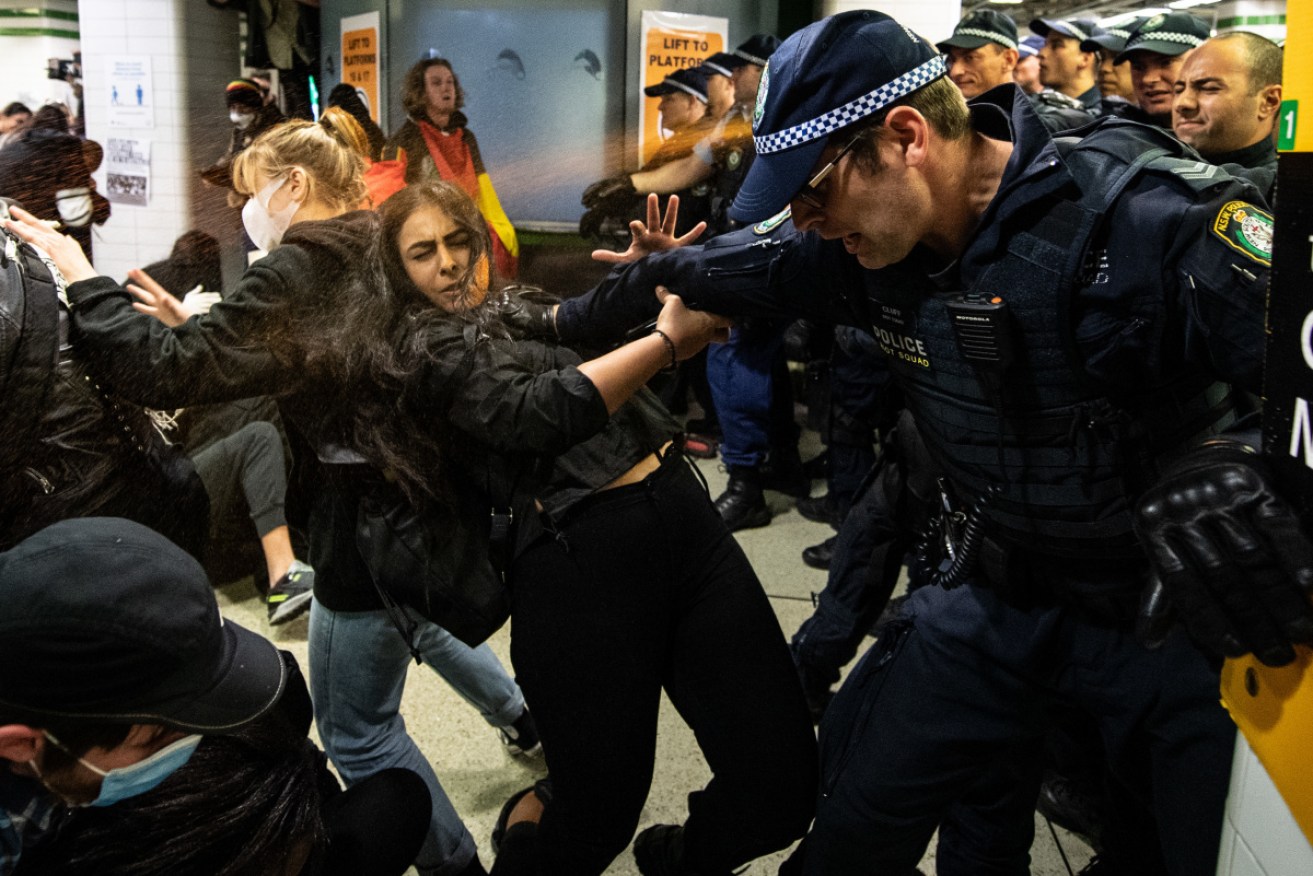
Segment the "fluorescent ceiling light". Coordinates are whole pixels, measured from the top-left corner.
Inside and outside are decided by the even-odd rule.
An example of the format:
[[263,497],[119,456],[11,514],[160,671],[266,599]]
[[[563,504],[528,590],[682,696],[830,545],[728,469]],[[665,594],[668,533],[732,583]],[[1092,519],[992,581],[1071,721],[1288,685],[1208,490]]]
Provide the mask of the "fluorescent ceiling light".
[[1140,17],[1144,17],[1168,13],[1169,9],[1162,7],[1149,7],[1143,9],[1130,11],[1099,20],[1095,23],[1102,28],[1114,27]]

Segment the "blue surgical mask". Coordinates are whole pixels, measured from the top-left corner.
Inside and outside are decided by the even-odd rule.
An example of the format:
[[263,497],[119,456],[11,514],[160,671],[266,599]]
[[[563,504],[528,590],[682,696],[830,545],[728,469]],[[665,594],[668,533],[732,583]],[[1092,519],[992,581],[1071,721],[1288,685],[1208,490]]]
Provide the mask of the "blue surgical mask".
[[[203,737],[199,735],[188,735],[176,741],[145,759],[131,765],[104,770],[81,758],[76,758],[81,765],[102,777],[100,792],[94,800],[84,805],[100,807],[107,807],[123,800],[143,794],[153,789],[188,762]],[[54,745],[67,752],[67,748],[47,731],[46,736]]]

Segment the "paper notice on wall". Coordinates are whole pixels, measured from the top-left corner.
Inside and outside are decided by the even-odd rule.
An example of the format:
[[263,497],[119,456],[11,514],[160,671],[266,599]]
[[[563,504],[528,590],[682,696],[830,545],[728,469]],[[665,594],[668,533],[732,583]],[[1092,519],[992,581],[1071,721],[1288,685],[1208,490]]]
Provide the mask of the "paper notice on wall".
[[380,16],[377,11],[341,18],[341,40],[342,80],[357,91],[374,121],[380,121],[380,96],[379,87],[381,78],[382,48],[380,40]]
[[[658,84],[668,75],[679,69],[696,66],[710,55],[724,50],[728,31],[728,18],[649,10],[641,14],[641,42],[643,57],[640,63],[643,88]],[[639,161],[644,164],[660,145],[663,140],[658,108],[659,98],[642,97],[639,136]]]
[[153,87],[151,58],[147,56],[116,56],[108,58],[109,110],[109,126],[114,127],[154,127],[153,106]]
[[106,185],[105,197],[113,203],[147,206],[149,198],[150,158],[150,141],[134,139],[108,138],[105,151]]

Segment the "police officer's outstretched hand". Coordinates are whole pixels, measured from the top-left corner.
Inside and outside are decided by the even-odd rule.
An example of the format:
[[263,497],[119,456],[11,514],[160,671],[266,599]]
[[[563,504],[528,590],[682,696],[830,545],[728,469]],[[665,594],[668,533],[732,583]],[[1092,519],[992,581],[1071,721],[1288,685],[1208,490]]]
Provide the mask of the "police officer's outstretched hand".
[[1257,451],[1240,441],[1222,438],[1211,440],[1178,460],[1144,497],[1136,512],[1136,527],[1158,579],[1146,594],[1136,630],[1150,646],[1160,645],[1172,612],[1198,645],[1219,656],[1236,657],[1251,652],[1266,665],[1281,666],[1294,660],[1293,643],[1313,643],[1313,547],[1293,508],[1273,489],[1272,478]]

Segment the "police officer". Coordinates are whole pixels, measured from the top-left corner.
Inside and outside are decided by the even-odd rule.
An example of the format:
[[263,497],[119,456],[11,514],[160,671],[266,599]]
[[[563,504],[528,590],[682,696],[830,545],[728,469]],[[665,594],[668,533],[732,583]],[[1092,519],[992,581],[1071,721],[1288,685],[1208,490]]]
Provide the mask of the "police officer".
[[1014,80],[1016,85],[1028,95],[1034,95],[1039,93],[1044,89],[1039,77],[1039,69],[1038,52],[1044,43],[1043,37],[1032,34],[1020,40],[1018,44],[1019,60],[1014,71]]
[[1037,96],[1037,100],[1057,101],[1064,96],[1075,103],[1064,102],[1060,105],[1071,105],[1084,110],[1091,119],[1101,113],[1101,95],[1096,84],[1099,60],[1098,52],[1086,49],[1081,45],[1097,30],[1094,21],[1087,19],[1035,19],[1030,24],[1030,29],[1045,40],[1038,53],[1041,80],[1046,90]]
[[1116,57],[1125,47],[1132,33],[1149,16],[1143,16],[1131,20],[1119,26],[1105,28],[1096,26],[1093,33],[1081,43],[1082,50],[1098,52],[1099,58],[1097,85],[1102,95],[1101,114],[1120,115],[1133,118],[1138,116],[1138,107],[1134,102],[1134,89],[1128,61],[1117,62]]
[[[949,38],[938,43],[936,47],[947,56],[949,77],[967,99],[971,100],[990,89],[1013,81],[1013,74],[1019,59],[1018,36],[1015,20],[1005,14],[987,9],[973,12],[960,21]],[[1040,97],[1033,104],[1041,119],[1050,130],[1056,131],[1083,126],[1091,120],[1090,113],[1064,99],[1056,100]]]
[[1188,54],[1176,78],[1172,110],[1173,130],[1177,137],[1195,148],[1207,161],[1218,165],[1233,164],[1250,172],[1245,175],[1267,193],[1274,187],[1277,155],[1272,135],[1282,100],[1282,51],[1271,41],[1250,32],[1231,32],[1210,39]]
[[1139,107],[1148,122],[1170,130],[1172,126],[1172,105],[1177,77],[1186,53],[1199,46],[1209,38],[1210,28],[1202,19],[1185,12],[1172,12],[1149,17],[1133,32],[1125,47],[1115,58],[1116,63],[1130,62],[1132,82]]
[[695,306],[726,313],[799,313],[869,326],[880,340],[945,485],[944,553],[933,582],[909,598],[910,621],[887,632],[851,673],[822,723],[822,789],[815,826],[790,865],[798,873],[911,872],[947,807],[994,764],[1036,745],[1048,726],[1047,704],[1066,701],[1092,714],[1117,779],[1153,805],[1169,873],[1205,873],[1215,867],[1235,729],[1217,702],[1217,657],[1251,652],[1270,665],[1295,659],[1291,643],[1313,641],[1313,547],[1264,470],[1250,433],[1236,432],[1230,386],[1258,388],[1272,222],[1257,190],[1221,170],[1204,174],[1176,139],[1143,126],[1109,118],[1077,143],[1052,141],[1019,91],[996,89],[967,110],[933,48],[881,13],[861,11],[830,17],[793,35],[771,61],[754,125],[759,158],[734,205],[734,214],[752,220],[791,204],[794,227],[769,221],[697,248],[654,255],[555,312],[555,329],[567,338],[632,324],[648,312],[652,285],[663,282]]

